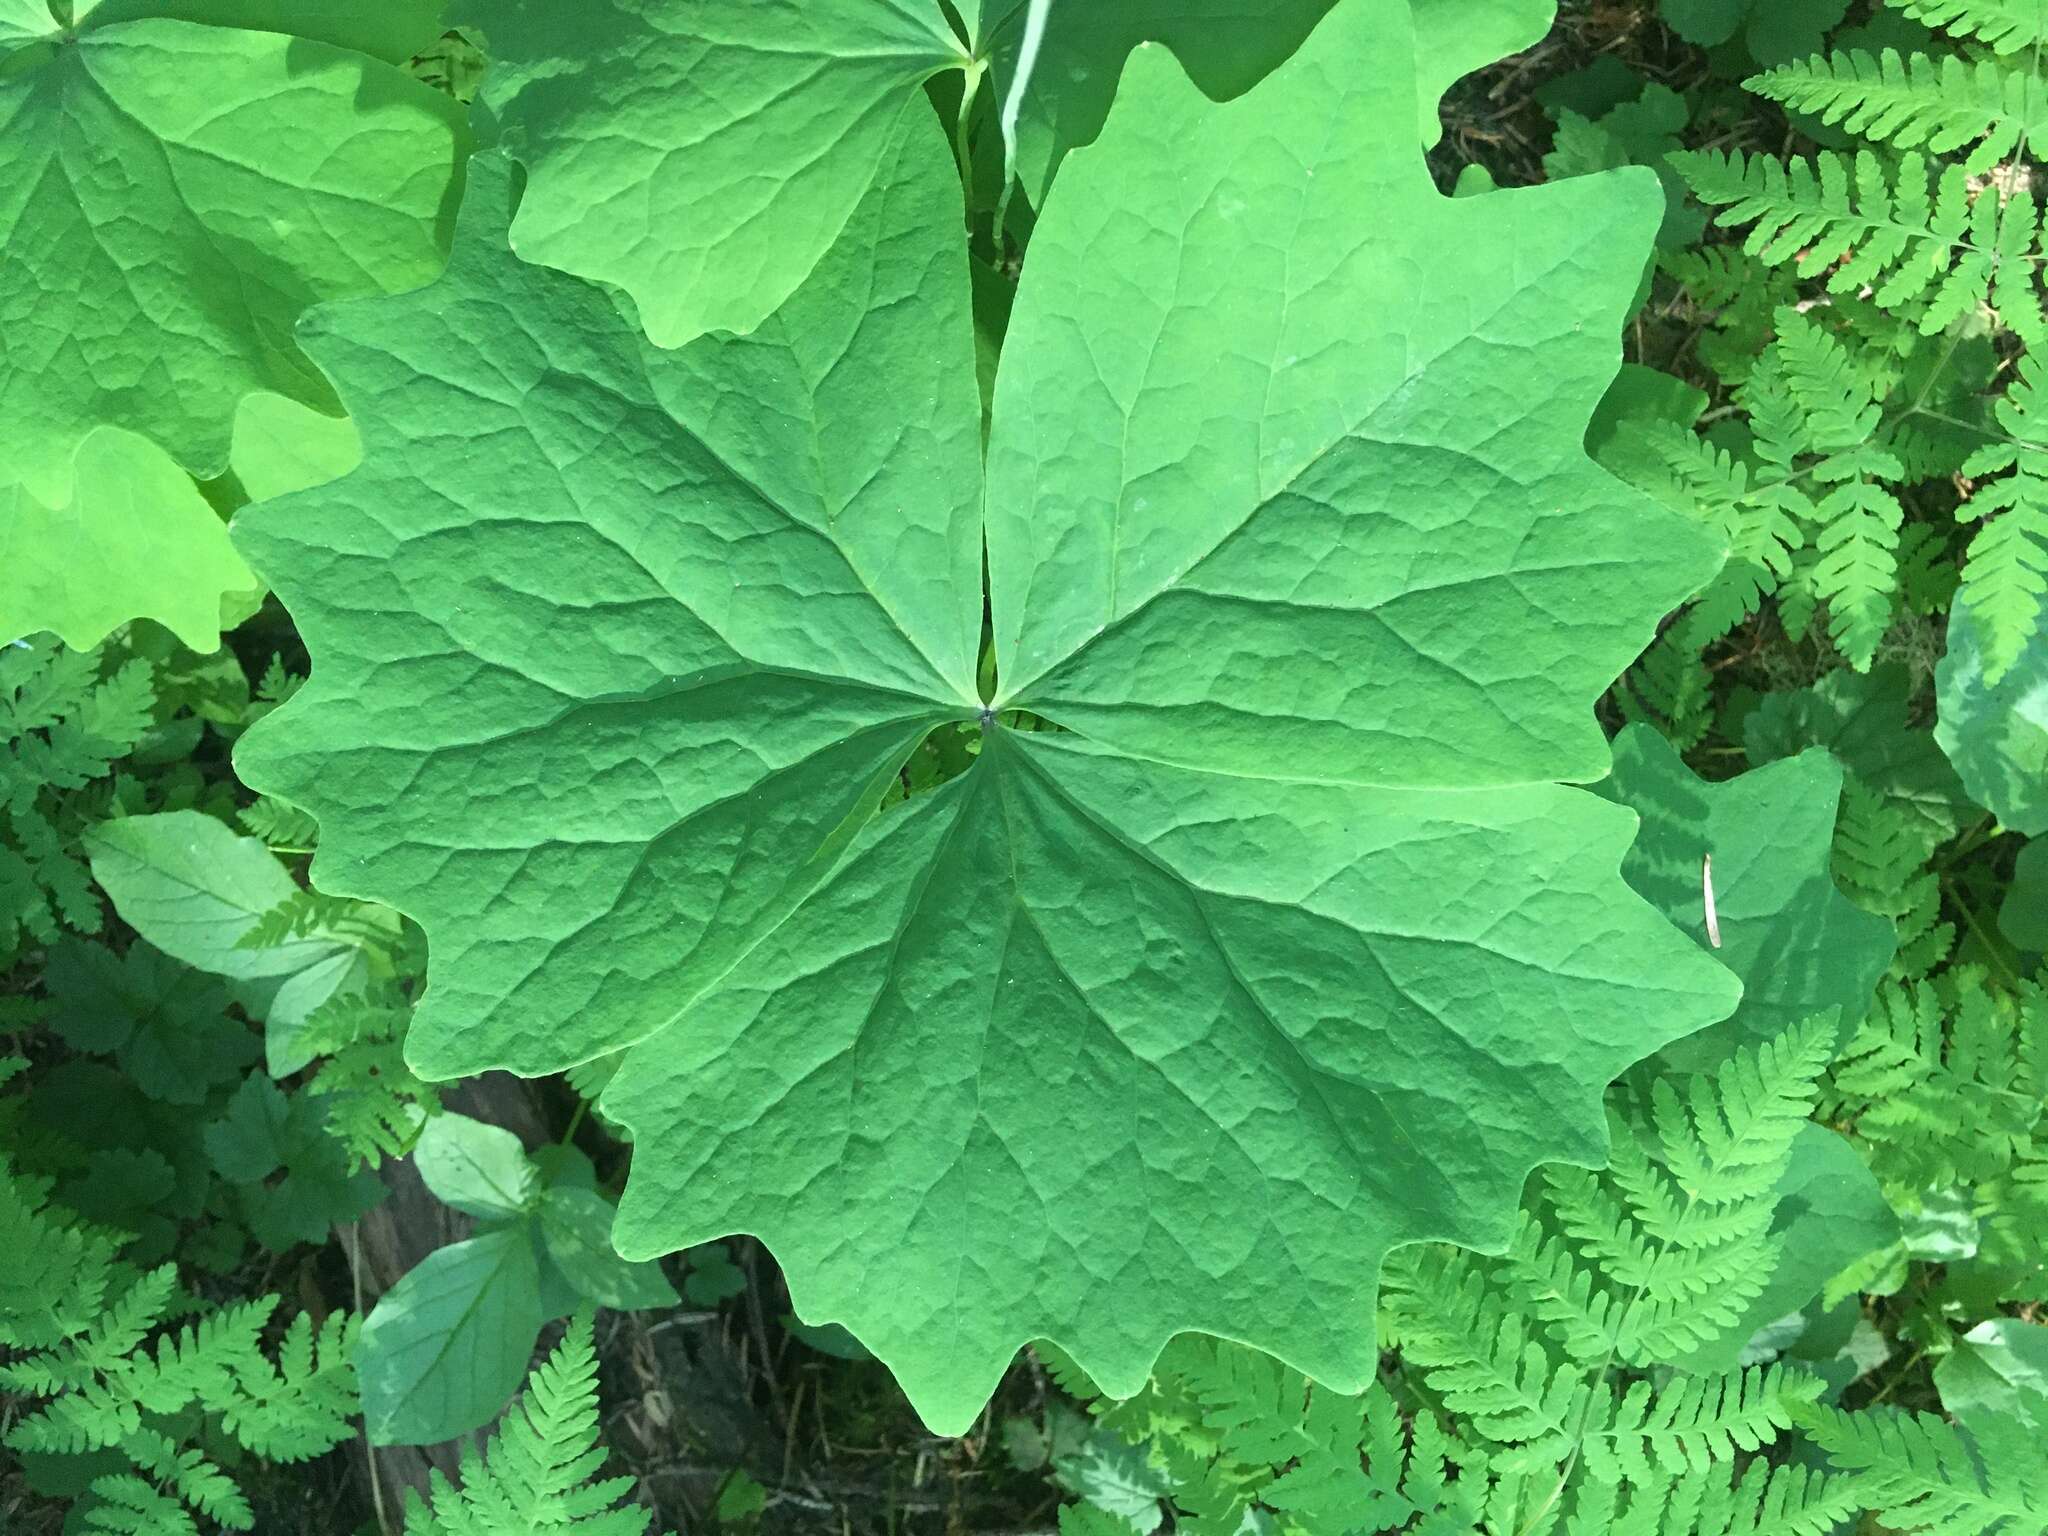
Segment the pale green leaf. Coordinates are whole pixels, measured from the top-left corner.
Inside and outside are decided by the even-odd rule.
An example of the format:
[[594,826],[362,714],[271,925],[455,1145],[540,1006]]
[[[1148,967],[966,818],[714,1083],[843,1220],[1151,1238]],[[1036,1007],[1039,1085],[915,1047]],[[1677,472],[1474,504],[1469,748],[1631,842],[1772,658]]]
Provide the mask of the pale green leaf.
[[440,1201],[483,1221],[514,1219],[524,1214],[538,1188],[538,1175],[516,1135],[506,1129],[451,1112],[431,1117],[413,1149],[414,1164],[430,1192]]
[[[252,585],[218,525],[179,474],[210,480],[226,469],[238,401],[261,389],[330,407],[332,394],[292,341],[292,323],[310,302],[413,286],[437,270],[467,134],[458,106],[383,61],[314,37],[413,34],[427,9],[358,0],[335,6],[287,6],[279,0],[107,0],[52,46],[25,53],[0,79],[0,324],[7,334],[8,364],[0,380],[0,547],[11,572],[0,631],[52,630],[82,645],[128,617],[158,617],[198,649],[212,649],[222,598]],[[103,427],[140,435],[158,451],[109,446]],[[309,15],[313,35],[288,35]]]
[[[251,948],[242,943],[261,918],[300,891],[277,858],[259,839],[237,835],[215,818],[191,810],[116,819],[92,828],[84,839],[95,877],[124,919],[158,949],[202,970],[235,980],[237,1000],[266,1021],[266,1055],[272,1075],[284,1076],[305,1066],[312,1056],[300,1036],[309,1017],[329,997],[360,988],[369,974],[363,945],[353,939],[316,932]],[[396,914],[372,912],[362,920],[396,934]]]
[[297,888],[276,856],[257,839],[239,836],[213,817],[192,810],[115,819],[90,829],[85,838],[95,877],[124,919],[156,947],[204,971],[240,979],[291,975],[334,953],[337,943],[323,938],[292,939],[264,948],[241,948],[239,942],[260,917],[288,899]]
[[280,394],[260,393],[246,396],[237,408],[229,466],[240,487],[250,500],[263,500],[338,478],[361,462],[360,444],[353,425],[346,418],[325,414]]
[[46,0],[0,0],[0,57],[13,50],[55,36],[60,29]]
[[[120,428],[100,426],[79,437],[63,483],[42,494],[19,482],[0,478],[0,566],[10,573],[0,589],[0,640],[46,629],[76,648],[95,646],[114,627],[135,618],[153,618],[195,651],[211,651],[218,645],[224,602],[236,605],[257,590],[256,580],[230,544],[225,525],[190,477],[152,441]],[[133,516],[136,507],[147,507],[148,516]]]
[[381,1298],[359,1331],[354,1358],[359,1373],[365,1426],[372,1444],[434,1444],[488,1424],[519,1388],[543,1322],[534,1247],[524,1223],[484,1233],[430,1253]]
[[1968,1426],[1985,1419],[2005,1419],[2037,1435],[2048,1431],[2048,1326],[2003,1316],[1980,1323],[1957,1341],[1953,1350],[1938,1363],[1933,1373],[1944,1411]]

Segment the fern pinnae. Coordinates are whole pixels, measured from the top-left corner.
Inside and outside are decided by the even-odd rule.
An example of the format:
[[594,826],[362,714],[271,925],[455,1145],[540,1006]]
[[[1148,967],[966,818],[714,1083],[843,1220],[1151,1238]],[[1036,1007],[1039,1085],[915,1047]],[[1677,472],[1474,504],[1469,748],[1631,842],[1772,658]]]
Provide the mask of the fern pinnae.
[[585,1311],[573,1317],[560,1342],[528,1379],[527,1389],[481,1452],[469,1447],[463,1454],[459,1487],[436,1471],[427,1500],[408,1490],[404,1526],[405,1536],[524,1536],[573,1531],[585,1536],[644,1536],[653,1518],[646,1509],[618,1504],[634,1484],[631,1477],[596,1478],[606,1458],[598,1439],[597,1365],[591,1316]]
[[1981,480],[1957,514],[1980,524],[1969,546],[1957,599],[1980,627],[1985,681],[1996,684],[2011,668],[2041,622],[2044,595],[2048,595],[2048,368],[2037,353],[2021,356],[2012,385],[1995,406],[1995,417],[2008,439],[1981,448],[1963,465],[1964,474]]
[[1800,1415],[1801,1424],[1828,1455],[1832,1465],[1891,1529],[1936,1531],[1941,1536],[2011,1536],[2048,1530],[2048,1461],[2042,1458],[2037,1440],[2015,1419],[1989,1419],[1975,1435],[1932,1414],[1887,1410],[1848,1413],[1832,1407],[1809,1405]]
[[1889,4],[1909,17],[1932,27],[1944,28],[1959,39],[1978,39],[2001,55],[2010,55],[2048,41],[2048,17],[2037,0],[1889,0]]
[[2048,104],[2032,74],[1991,61],[1969,63],[1954,56],[1901,55],[1889,47],[1876,55],[1858,49],[1789,63],[1745,80],[1748,90],[1841,127],[1867,140],[1944,156],[1974,144],[1962,164],[1967,174],[1982,174],[2048,123]]

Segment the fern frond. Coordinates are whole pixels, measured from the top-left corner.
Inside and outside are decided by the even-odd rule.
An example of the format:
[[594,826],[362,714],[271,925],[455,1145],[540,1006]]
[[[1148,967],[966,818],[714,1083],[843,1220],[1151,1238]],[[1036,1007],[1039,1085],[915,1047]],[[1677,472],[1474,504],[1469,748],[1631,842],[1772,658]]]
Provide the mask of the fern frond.
[[1404,1358],[1419,1369],[1447,1407],[1487,1439],[1501,1445],[1547,1445],[1565,1441],[1590,1389],[1579,1371],[1559,1368],[1530,1330],[1530,1323],[1489,1286],[1469,1255],[1457,1250],[1431,1247],[1397,1251],[1388,1261],[1382,1290]]
[[300,1036],[301,1048],[321,1060],[305,1092],[325,1109],[327,1133],[346,1150],[348,1171],[377,1166],[384,1158],[409,1152],[428,1118],[441,1107],[440,1089],[415,1075],[403,1058],[403,1038],[410,1019],[410,1010],[359,994],[328,1000],[309,1017]]
[[95,1479],[89,1488],[103,1502],[85,1513],[83,1522],[85,1531],[107,1533],[111,1536],[199,1536],[199,1527],[183,1504],[136,1473],[114,1473]]
[[1704,1472],[1773,1443],[1780,1433],[1792,1427],[1795,1411],[1817,1402],[1826,1385],[1820,1379],[1774,1365],[1709,1376],[1678,1376],[1660,1389],[1638,1380],[1618,1399],[1606,1398],[1585,1430],[1584,1451],[1592,1477],[1627,1484],[1651,1484],[1662,1478]]
[[277,1462],[297,1462],[322,1454],[352,1434],[351,1422],[358,1408],[356,1376],[351,1360],[357,1321],[347,1313],[331,1313],[316,1335],[309,1314],[295,1315],[277,1348],[275,1365],[254,1351],[236,1364],[236,1389],[219,1407],[223,1425],[249,1451]]
[[[1771,350],[1776,368],[1758,368],[1758,378],[1769,384],[1782,373],[1784,391],[1797,411],[1797,424],[1775,429],[1820,456],[1808,471],[1817,482],[1834,488],[1802,510],[1817,527],[1814,581],[1819,596],[1828,603],[1831,636],[1859,671],[1867,669],[1889,624],[1897,586],[1897,548],[1905,513],[1893,494],[1876,482],[1901,478],[1904,465],[1877,441],[1882,411],[1873,383],[1841,340],[1790,309],[1778,317],[1779,335]],[[1753,414],[1762,414],[1765,403],[1753,381],[1749,404]]]
[[1987,60],[1971,64],[1957,57],[1902,56],[1890,47],[1877,56],[1859,49],[1787,64],[1745,80],[1744,88],[1873,141],[1944,156],[1975,144],[1963,163],[1965,171],[1979,175],[2048,126],[2048,101],[2032,73]]
[[237,819],[246,831],[274,849],[308,850],[317,843],[318,824],[310,814],[286,802],[267,795],[260,795],[253,803],[237,812]]
[[48,1204],[48,1181],[22,1177],[0,1163],[0,1344],[20,1351],[46,1350],[86,1330],[99,1311],[110,1284],[119,1243],[113,1235],[93,1230]]
[[195,1449],[182,1449],[164,1434],[144,1428],[126,1438],[121,1448],[135,1466],[155,1480],[155,1485],[228,1530],[245,1531],[254,1527],[253,1511],[239,1488],[222,1470]]
[[653,1517],[638,1507],[615,1507],[633,1484],[627,1477],[592,1480],[606,1457],[599,1444],[595,1353],[588,1313],[573,1318],[560,1343],[530,1376],[526,1392],[481,1454],[468,1450],[463,1456],[459,1489],[437,1473],[427,1502],[408,1492],[405,1536],[513,1536],[517,1533],[575,1531],[584,1536],[642,1536]]
[[1834,1118],[1851,1120],[1881,1181],[1898,1190],[1917,1191],[1932,1185],[1982,1185],[2005,1173],[2026,1151],[2042,1106],[2020,1058],[2020,1005],[1987,991],[1981,971],[1961,966],[1943,976],[1943,983],[1885,983],[1873,1008],[1846,1045],[1829,1078],[1828,1111]]
[[2016,1536],[2048,1530],[2048,1458],[2042,1457],[2038,1440],[2015,1420],[1989,1420],[1970,1439],[1955,1426],[1931,1414],[1873,1410],[1851,1413],[1816,1405],[1801,1413],[1802,1426],[1827,1453],[1834,1470],[1850,1474],[1860,1498],[1891,1530],[1936,1532],[1943,1536]]
[[1058,1511],[1057,1528],[1060,1536],[1140,1536],[1136,1526],[1126,1519],[1096,1506],[1083,1503],[1062,1506]]
[[1891,5],[1928,26],[1944,28],[1959,38],[1980,40],[2002,55],[2010,55],[2048,39],[2048,18],[2036,0],[1888,0]]
[[1689,1473],[1668,1481],[1643,1481],[1622,1501],[1620,1483],[1593,1479],[1582,1485],[1566,1536],[1829,1536],[1862,1512],[1849,1478],[1831,1478],[1796,1465],[1773,1468],[1762,1459],[1751,1461],[1738,1477],[1730,1479],[1723,1468]]
[[2042,623],[2048,600],[2048,367],[2037,354],[2029,353],[2021,357],[2013,384],[1996,406],[1996,417],[2011,440],[1979,449],[1962,468],[1971,477],[2003,476],[1978,485],[1956,514],[1981,524],[1970,544],[1957,597],[1979,632],[1985,682],[1995,684],[2010,670]]
[[[1829,153],[1783,162],[1768,156],[1706,150],[1672,155],[1669,162],[1703,202],[1720,209],[1716,223],[1750,227],[1743,249],[1768,265],[1792,263],[1802,279],[1826,275],[1829,292],[1848,295],[1870,287],[1872,302],[1882,309],[1915,308],[1921,333],[1935,335],[1975,304],[1993,304],[1993,271],[2001,266],[2024,268],[2038,253],[2037,233],[2017,196],[2003,237],[1997,197],[1976,197],[1969,175],[1959,163],[1933,172],[1923,155],[1909,151],[1892,166],[1869,150],[1849,158]],[[1995,307],[2039,310],[2028,286]],[[2008,322],[2024,336],[2033,319],[2022,313]]]
[[[1768,1195],[1788,1160],[1794,1139],[1812,1111],[1820,1080],[1832,1056],[1837,1024],[1831,1014],[1807,1018],[1778,1036],[1735,1054],[1712,1076],[1693,1076],[1682,1095],[1669,1078],[1658,1078],[1653,1088],[1653,1115],[1665,1165],[1691,1203],[1688,1213],[1740,1202],[1758,1202]],[[1662,1237],[1683,1244],[1687,1235],[1683,1215],[1677,1228]]]

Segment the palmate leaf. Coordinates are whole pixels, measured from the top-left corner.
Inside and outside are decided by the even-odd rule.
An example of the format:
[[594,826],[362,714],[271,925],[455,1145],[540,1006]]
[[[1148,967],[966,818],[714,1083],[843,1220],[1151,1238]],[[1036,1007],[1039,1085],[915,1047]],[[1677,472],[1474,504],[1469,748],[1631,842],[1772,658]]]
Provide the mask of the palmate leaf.
[[[481,95],[503,129],[503,144],[531,178],[511,235],[524,258],[625,289],[654,341],[672,347],[714,329],[751,331],[785,302],[826,254],[885,163],[904,121],[929,116],[923,83],[957,70],[998,101],[1008,93],[1021,53],[1025,0],[992,0],[959,9],[970,36],[958,35],[938,0],[711,0],[682,8],[650,0],[464,0],[454,16],[487,34],[491,64]],[[1120,0],[1120,4],[1065,6],[1048,29],[1019,107],[1015,170],[1033,203],[1041,201],[1064,154],[1099,134],[1128,54],[1145,39],[1165,42],[1209,95],[1222,100],[1245,92],[1291,53],[1330,7],[1329,0]],[[1434,139],[1437,98],[1457,76],[1540,38],[1553,18],[1556,0],[1418,0],[1416,56],[1423,86],[1417,112]]]
[[[1021,1342],[1051,1336],[1111,1391],[1135,1389],[1166,1336],[1188,1328],[1242,1334],[1342,1390],[1371,1378],[1370,1290],[1387,1247],[1430,1236],[1499,1243],[1530,1165],[1605,1155],[1599,1090],[1625,1065],[1730,1010],[1736,984],[1621,884],[1633,816],[1554,781],[1599,778],[1609,753],[1589,707],[1670,608],[1713,575],[1711,542],[1592,466],[1581,447],[1662,202],[1647,174],[1449,201],[1428,180],[1408,75],[1356,66],[1414,56],[1406,9],[1347,2],[1269,82],[1218,108],[1158,49],[1136,55],[1101,141],[1070,159],[1038,223],[996,385],[986,500],[996,687],[986,709],[975,689],[984,499],[958,179],[935,123],[908,122],[827,260],[757,333],[656,350],[609,295],[510,255],[511,169],[479,160],[448,275],[422,294],[330,308],[311,343],[365,435],[361,470],[241,516],[243,548],[291,606],[316,657],[312,680],[242,743],[244,777],[321,817],[318,880],[410,911],[430,935],[433,973],[407,1051],[428,1076],[504,1066],[536,1074],[633,1046],[603,1100],[639,1147],[616,1238],[634,1256],[752,1230],[777,1250],[803,1317],[843,1322],[894,1369],[932,1424],[964,1426]],[[936,725],[980,730],[970,771],[873,819],[880,790]]]
[[332,393],[291,340],[291,324],[310,302],[413,286],[437,270],[465,134],[459,108],[390,64],[436,28],[426,0],[354,0],[311,8],[266,0],[100,0],[73,27],[34,29],[12,7],[0,20],[0,285],[0,555],[0,638],[49,629],[76,646],[96,643],[115,623],[154,617],[200,650],[216,645],[223,596],[256,586],[194,481],[227,469],[238,402],[259,389],[332,408]]

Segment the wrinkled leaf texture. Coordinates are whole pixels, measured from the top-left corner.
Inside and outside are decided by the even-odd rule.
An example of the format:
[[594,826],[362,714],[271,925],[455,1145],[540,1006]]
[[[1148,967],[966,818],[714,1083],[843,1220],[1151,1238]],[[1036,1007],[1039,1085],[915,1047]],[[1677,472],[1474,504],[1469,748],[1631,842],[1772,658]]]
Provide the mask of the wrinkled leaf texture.
[[[775,1249],[804,1318],[842,1322],[891,1367],[933,1427],[964,1429],[1020,1343],[1055,1338],[1111,1393],[1135,1390],[1167,1336],[1191,1328],[1247,1340],[1348,1391],[1373,1376],[1372,1293],[1387,1248],[1428,1238],[1500,1244],[1532,1164],[1604,1159],[1603,1086],[1630,1063],[1731,1010],[1739,986],[1620,881],[1634,816],[1575,788],[1609,767],[1590,704],[1717,560],[1700,534],[1594,467],[1580,447],[1662,206],[1654,178],[1626,173],[1451,202],[1434,191],[1419,151],[1407,8],[1347,0],[1266,83],[1219,107],[1158,47],[1135,52],[1099,143],[1070,157],[1038,223],[999,369],[984,483],[959,183],[935,120],[905,116],[844,230],[800,287],[752,334],[653,347],[622,297],[516,259],[507,246],[519,185],[504,159],[477,160],[449,272],[422,294],[327,307],[302,331],[364,434],[362,468],[240,516],[240,546],[291,607],[316,659],[311,683],[243,742],[243,777],[321,817],[316,881],[409,911],[430,935],[432,974],[407,1050],[424,1074],[550,1070],[629,1049],[603,1103],[636,1137],[615,1241],[638,1257],[750,1230]],[[877,796],[926,732],[963,720],[983,727],[972,770],[877,817]],[[974,689],[985,544],[998,686],[987,709]]]
[[[776,0],[676,6],[665,0],[462,0],[453,15],[486,35],[493,62],[481,94],[530,180],[512,225],[512,244],[525,258],[626,290],[653,340],[674,347],[714,329],[751,330],[789,298],[840,235],[905,121],[929,116],[922,86],[944,72],[975,73],[988,100],[1006,100],[1016,77],[1027,4],[998,0],[962,12],[969,35],[958,35],[937,0]],[[1060,4],[1051,15],[1019,108],[1015,175],[1033,204],[1041,202],[1064,155],[1100,133],[1126,55],[1145,40],[1166,44],[1210,97],[1238,97],[1290,55],[1331,6],[1327,0],[1122,0],[1115,4]],[[1419,130],[1435,143],[1438,98],[1458,76],[1541,38],[1555,15],[1555,0],[1419,0],[1415,7]]]

